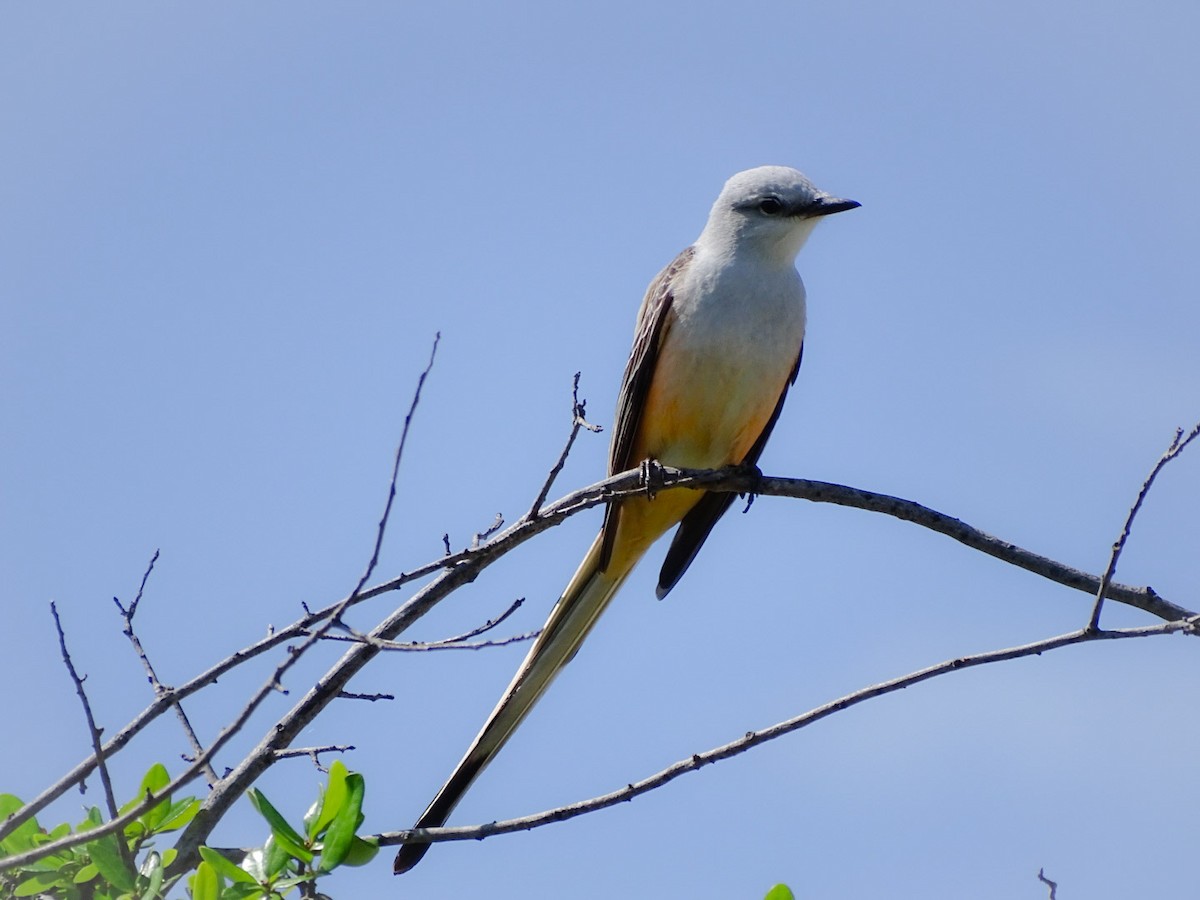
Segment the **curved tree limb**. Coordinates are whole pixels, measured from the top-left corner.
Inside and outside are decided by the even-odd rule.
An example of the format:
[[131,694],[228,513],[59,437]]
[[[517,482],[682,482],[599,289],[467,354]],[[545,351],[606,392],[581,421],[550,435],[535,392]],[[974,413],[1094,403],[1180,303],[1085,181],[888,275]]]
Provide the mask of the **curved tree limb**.
[[[154,719],[191,694],[212,683],[230,669],[303,634],[332,615],[437,572],[442,573],[381,622],[370,634],[384,640],[393,640],[456,588],[474,580],[490,563],[545,530],[588,508],[643,491],[641,470],[630,470],[568,495],[513,524],[483,545],[443,557],[310,613],[285,628],[231,655],[180,687],[164,693],[104,745],[103,752],[109,756],[121,749]],[[982,552],[1063,585],[1094,595],[1099,590],[1100,578],[998,539],[953,517],[908,500],[874,492],[815,480],[763,476],[738,468],[704,471],[662,468],[658,474],[658,489],[701,489],[790,497],[883,513],[936,531]],[[281,717],[243,763],[216,785],[204,808],[181,839],[179,862],[184,863],[186,850],[193,854],[230,805],[289,746],[292,739],[339,693],[356,673],[380,651],[364,644],[347,652],[290,712]],[[1111,583],[1104,596],[1172,622],[1185,619],[1196,614],[1159,596],[1152,588]],[[93,755],[0,825],[1,838],[91,773],[96,766]]]
[[1144,627],[1104,631],[1087,628],[1019,646],[952,659],[848,694],[809,711],[766,728],[750,732],[731,742],[679,761],[656,773],[612,792],[576,803],[526,816],[472,826],[401,830],[374,835],[382,846],[421,841],[430,842],[477,840],[494,835],[529,830],[623,803],[707,765],[741,754],[752,748],[808,726],[845,709],[943,675],[983,665],[1042,654],[1073,645],[1098,641],[1158,636],[1174,633],[1196,635],[1200,616],[1185,620]]

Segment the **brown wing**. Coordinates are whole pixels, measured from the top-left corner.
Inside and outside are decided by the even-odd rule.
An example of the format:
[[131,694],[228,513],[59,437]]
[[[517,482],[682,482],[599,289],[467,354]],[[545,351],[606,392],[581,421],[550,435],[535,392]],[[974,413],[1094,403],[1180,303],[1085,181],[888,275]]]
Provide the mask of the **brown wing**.
[[[665,557],[655,595],[660,599],[664,598],[684,574],[703,545],[716,523],[732,504],[738,495],[731,492],[709,492],[684,516],[677,529]],[[796,361],[788,381],[785,385],[771,416],[760,435],[743,460],[743,465],[756,465],[782,410],[790,385],[795,383],[804,350],[802,343]]]
[[[641,305],[633,344],[623,377],[617,403],[615,421],[609,455],[608,474],[614,475],[643,461],[630,459],[633,442],[638,429],[646,395],[657,360],[658,351],[664,337],[673,297],[674,281],[694,255],[694,249],[690,247],[680,253],[650,284]],[[615,538],[619,505],[610,503],[606,508],[602,532],[603,537],[599,565],[601,572],[606,568],[611,557],[612,543]]]

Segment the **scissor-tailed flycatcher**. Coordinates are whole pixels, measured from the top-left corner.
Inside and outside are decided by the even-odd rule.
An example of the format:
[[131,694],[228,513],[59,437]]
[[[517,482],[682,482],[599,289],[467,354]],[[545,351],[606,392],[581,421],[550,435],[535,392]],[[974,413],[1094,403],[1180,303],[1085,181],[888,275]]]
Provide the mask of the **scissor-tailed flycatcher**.
[[[698,239],[653,280],[640,307],[633,346],[620,390],[608,466],[610,475],[627,470],[649,459],[674,467],[705,469],[757,462],[799,368],[805,329],[805,289],[794,265],[796,256],[820,217],[858,207],[859,203],[824,194],[793,168],[769,166],[738,173],[725,184]],[[736,495],[678,490],[609,504],[601,531],[559,600],[511,684],[459,764],[414,827],[441,827],[474,780],[495,756],[565,664],[571,659],[624,580],[654,541],[678,524],[660,574],[656,595],[662,599],[678,581]],[[403,845],[396,857],[394,871],[401,874],[416,865],[428,850],[428,842]]]

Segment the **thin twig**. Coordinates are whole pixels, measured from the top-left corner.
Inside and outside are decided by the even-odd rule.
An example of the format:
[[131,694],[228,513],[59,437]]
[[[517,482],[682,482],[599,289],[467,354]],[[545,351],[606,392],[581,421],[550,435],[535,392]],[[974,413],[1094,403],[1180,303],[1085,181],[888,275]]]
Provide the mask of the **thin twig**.
[[1037,876],[1039,881],[1040,881],[1048,886],[1048,900],[1056,900],[1056,895],[1057,883],[1044,875],[1044,868],[1040,868]]
[[525,598],[518,598],[500,615],[464,633],[437,641],[429,642],[401,642],[381,640],[348,628],[346,634],[337,634],[327,633],[323,639],[327,641],[335,641],[361,643],[372,643],[382,650],[393,651],[421,651],[441,649],[479,649],[486,646],[501,646],[536,637],[540,630],[524,635],[515,636],[495,641],[468,644],[467,641],[497,627],[523,605]]
[[470,549],[474,550],[477,549],[501,529],[505,523],[504,518],[502,513],[496,513],[493,522],[484,531],[475,533],[470,544]]
[[473,826],[405,830],[377,835],[380,845],[390,845],[413,842],[433,842],[480,839],[496,834],[527,830],[626,802],[702,767],[745,752],[754,747],[803,728],[850,707],[912,686],[939,676],[979,666],[1047,653],[1067,646],[1097,641],[1148,637],[1177,633],[1196,634],[1200,616],[1187,621],[1170,622],[1152,626],[1106,631],[1090,631],[1085,629],[1023,645],[949,660],[849,694],[802,714],[764,729],[749,732],[734,741],[680,761],[657,773],[607,794],[578,803],[522,817]]
[[[84,685],[86,677],[79,675],[66,644],[65,634],[56,604],[51,600],[50,608],[56,629],[62,658],[73,682],[84,712],[94,756],[97,765],[106,803],[111,818],[117,816],[118,808],[111,778],[101,740],[102,729],[97,726]],[[132,871],[132,859],[125,841],[117,841],[121,855],[127,867]]]
[[395,496],[399,470],[411,423],[420,400],[423,386],[433,367],[441,335],[436,331],[427,365],[419,376],[408,411],[405,417],[400,439],[396,450],[385,507],[377,528],[377,532],[371,556],[366,568],[351,594],[351,598],[357,597],[373,573],[378,563],[383,541]]
[[[159,550],[156,549],[143,576],[135,598],[126,609],[117,597],[112,598],[122,617],[124,624],[123,632],[130,642],[145,670],[155,696],[160,697],[171,692],[160,681],[134,628],[133,619],[144,592],[148,579],[159,557]],[[191,759],[199,758],[203,751],[203,747],[181,703],[177,700],[173,700],[171,705],[174,710],[193,752]],[[215,783],[219,777],[212,765],[207,765],[204,770],[210,785]]]
[[385,693],[378,693],[370,694],[342,691],[337,695],[339,699],[344,699],[365,700],[371,702],[375,702],[381,700],[394,700],[396,695]]
[[443,650],[476,650],[507,646],[512,644],[526,642],[536,639],[542,633],[540,628],[532,631],[507,637],[473,642],[403,642],[389,641],[373,638],[369,635],[326,635],[325,640],[370,644],[383,651],[402,652],[427,652]]
[[327,745],[318,747],[290,748],[278,751],[275,755],[277,760],[301,757],[309,757],[317,771],[327,773],[329,769],[321,764],[319,757],[321,753],[345,753],[356,749],[355,745]]
[[581,373],[576,371],[573,378],[572,399],[572,423],[568,438],[557,461],[551,469],[531,508],[526,515],[527,520],[537,518],[553,484],[565,465],[566,461],[581,428],[597,433],[603,430],[601,426],[591,424],[586,421],[586,400],[580,401],[578,395],[579,384]]
[[489,620],[483,624],[459,635],[454,636],[435,642],[429,642],[425,646],[441,646],[462,643],[487,632],[495,628],[516,612],[525,603],[525,597],[517,599],[497,617]]
[[1099,584],[1088,628],[1094,630],[1098,628],[1107,589],[1115,574],[1119,558],[1130,535],[1133,523],[1154,481],[1161,470],[1172,460],[1177,457],[1200,432],[1199,421],[1184,438],[1182,429],[1177,429],[1171,444],[1154,466],[1143,484],[1126,518],[1121,532],[1111,549],[1110,559]]
[[[127,615],[128,620],[132,621],[142,597],[149,577],[160,555],[160,551],[157,547],[144,573],[136,595],[129,608]],[[124,615],[126,611],[122,609]]]

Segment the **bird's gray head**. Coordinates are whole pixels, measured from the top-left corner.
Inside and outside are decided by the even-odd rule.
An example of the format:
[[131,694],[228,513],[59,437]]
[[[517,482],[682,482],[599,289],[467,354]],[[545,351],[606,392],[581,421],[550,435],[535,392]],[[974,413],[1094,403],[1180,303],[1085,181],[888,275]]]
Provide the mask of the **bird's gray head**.
[[763,166],[738,173],[728,180],[713,206],[706,226],[697,244],[710,243],[726,250],[759,252],[782,262],[792,262],[820,217],[858,207],[858,202],[839,198],[819,190],[799,170],[781,166]]

